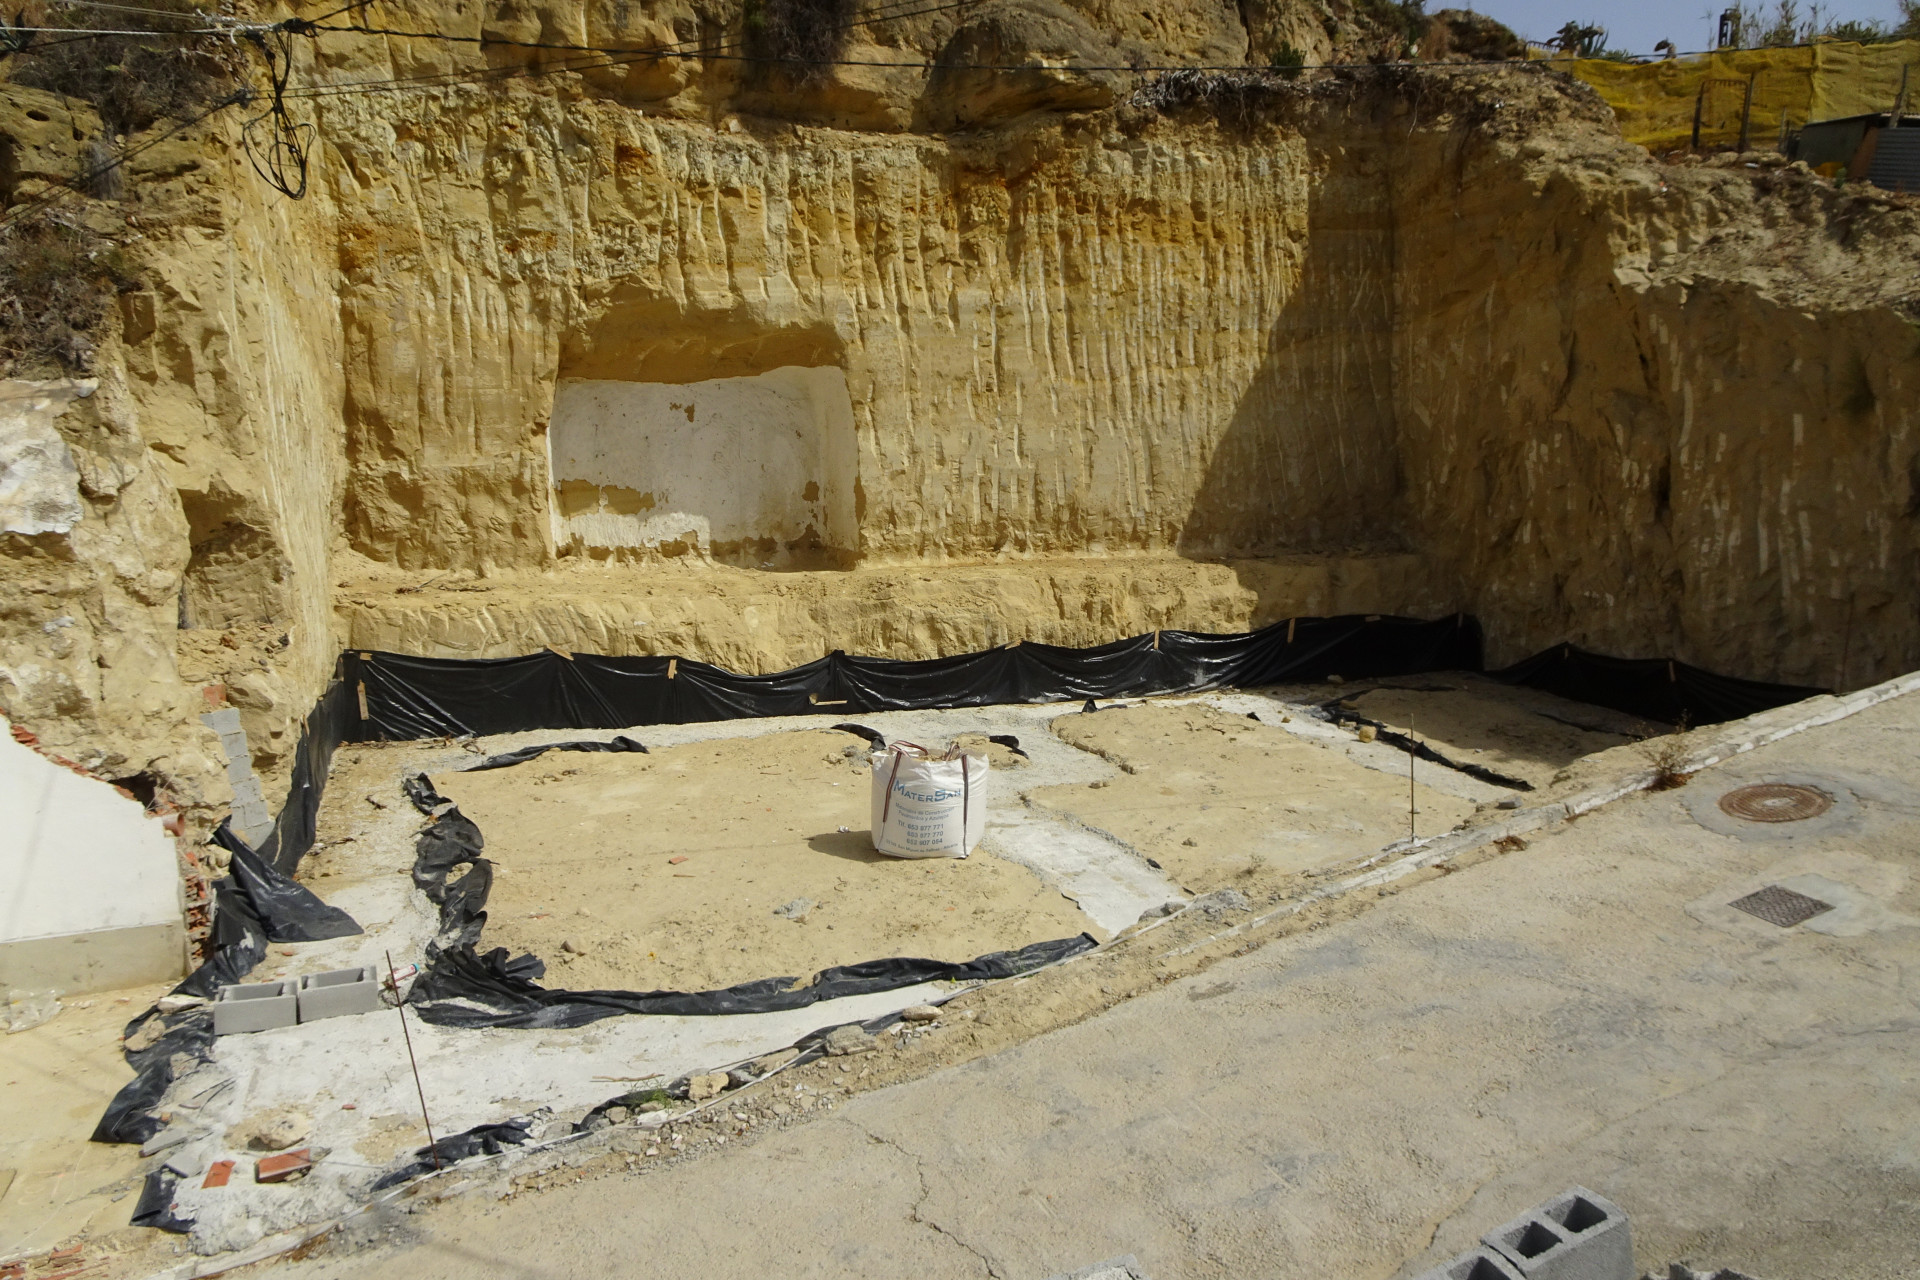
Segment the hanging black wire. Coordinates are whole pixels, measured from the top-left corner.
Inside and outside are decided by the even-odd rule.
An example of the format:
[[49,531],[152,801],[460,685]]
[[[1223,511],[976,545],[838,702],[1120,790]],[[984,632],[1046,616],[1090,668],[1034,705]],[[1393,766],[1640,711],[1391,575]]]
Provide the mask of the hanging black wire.
[[249,31],[246,35],[266,61],[270,86],[270,102],[266,112],[247,121],[242,130],[242,142],[252,166],[263,180],[295,201],[303,198],[307,190],[310,148],[316,131],[312,124],[293,120],[286,107],[286,90],[292,66],[292,35],[286,30]]

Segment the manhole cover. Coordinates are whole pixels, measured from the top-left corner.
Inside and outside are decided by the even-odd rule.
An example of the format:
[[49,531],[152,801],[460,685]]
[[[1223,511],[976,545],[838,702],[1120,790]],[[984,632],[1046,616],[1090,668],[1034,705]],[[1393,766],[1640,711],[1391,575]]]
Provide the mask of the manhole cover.
[[1833,797],[1811,786],[1783,783],[1760,783],[1735,789],[1723,795],[1718,802],[1720,809],[1731,816],[1749,821],[1776,823],[1805,820],[1825,814],[1833,805]]
[[1834,908],[1831,904],[1777,885],[1771,885],[1730,903],[1733,907],[1782,928],[1790,928]]

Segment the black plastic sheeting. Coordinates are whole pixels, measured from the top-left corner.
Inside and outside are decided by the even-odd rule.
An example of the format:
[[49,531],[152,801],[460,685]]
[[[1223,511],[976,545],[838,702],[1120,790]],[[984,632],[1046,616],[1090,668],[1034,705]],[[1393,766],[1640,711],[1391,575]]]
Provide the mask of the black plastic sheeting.
[[132,1020],[124,1030],[129,1037],[152,1018],[162,1018],[163,1034],[144,1050],[126,1052],[126,1059],[136,1072],[135,1078],[120,1090],[108,1106],[91,1137],[94,1142],[143,1144],[162,1128],[162,1123],[152,1112],[174,1080],[172,1065],[175,1055],[183,1054],[194,1064],[210,1059],[213,1039],[212,1014],[209,1008],[197,1007],[171,1015],[152,1011]]
[[479,763],[465,767],[460,772],[484,771],[514,766],[536,758],[550,751],[646,753],[648,749],[638,741],[624,736],[617,736],[607,741],[592,741],[584,740],[535,745],[487,757]]
[[1331,618],[1299,618],[1250,633],[1222,635],[1167,630],[1083,650],[1028,642],[944,659],[902,660],[832,655],[782,673],[746,677],[706,663],[660,657],[563,656],[551,650],[509,659],[462,660],[422,658],[379,652],[344,655],[343,685],[365,690],[366,717],[352,726],[352,739],[395,740],[494,734],[543,729],[603,729],[814,713],[831,708],[847,713],[1117,698],[1321,679],[1330,674],[1364,678],[1481,667],[1481,634],[1477,621],[1462,614],[1437,621],[1355,615]]
[[189,1233],[195,1220],[177,1217],[173,1211],[173,1194],[179,1179],[172,1171],[163,1166],[148,1173],[145,1179],[131,1219],[131,1225],[149,1227],[177,1234]]
[[257,851],[260,858],[278,871],[290,875],[313,844],[319,810],[333,754],[342,741],[358,740],[357,692],[352,684],[336,680],[324,691],[306,720],[296,748],[288,796],[279,813],[273,831],[262,841]]
[[492,880],[492,864],[481,855],[485,841],[476,825],[455,807],[442,812],[418,838],[413,881],[440,909],[440,933],[407,1000],[425,1022],[454,1027],[567,1028],[627,1014],[726,1015],[792,1010],[843,997],[892,990],[933,980],[976,981],[1013,977],[1094,948],[1096,941],[1087,935],[1037,943],[1015,951],[992,953],[959,963],[910,958],[887,958],[825,969],[803,984],[794,976],[769,977],[711,992],[670,991],[550,990],[537,985],[545,964],[533,956],[512,957],[504,947],[480,954],[475,950],[486,918],[485,907]]
[[1369,691],[1361,690],[1321,704],[1319,710],[1329,721],[1349,721],[1374,727],[1377,740],[1420,759],[1426,760],[1490,784],[1521,791],[1530,791],[1534,789],[1531,783],[1476,764],[1455,761],[1427,744],[1387,727],[1384,723],[1367,717],[1342,704]]
[[1674,660],[1612,658],[1563,643],[1489,675],[1503,682],[1542,690],[1571,700],[1601,706],[1663,724],[1695,727],[1735,719],[1830,692],[1826,689],[1761,682],[1723,676]]
[[484,1124],[458,1134],[441,1138],[428,1146],[417,1149],[412,1162],[383,1174],[370,1189],[377,1192],[435,1171],[440,1168],[474,1156],[498,1154],[509,1146],[521,1145],[529,1141],[531,1122],[526,1119],[516,1119],[508,1122]]
[[[312,941],[359,934],[362,929],[345,911],[329,906],[267,862],[222,824],[213,840],[231,852],[230,877],[214,882],[215,905],[209,958],[172,990],[213,1000],[221,986],[241,982],[265,956],[268,943]],[[153,1011],[128,1023],[128,1035],[150,1018],[162,1018],[167,1030],[152,1047],[124,1054],[136,1076],[113,1097],[91,1137],[95,1142],[143,1144],[163,1126],[151,1113],[174,1080],[173,1056],[183,1053],[196,1063],[210,1058],[213,1037],[211,1009],[201,1007],[168,1016]]]
[[224,821],[216,831],[213,840],[231,853],[230,872],[235,888],[244,898],[253,915],[264,928],[269,942],[310,942],[360,934],[362,929],[345,910],[330,906],[250,847],[232,832],[229,823]]

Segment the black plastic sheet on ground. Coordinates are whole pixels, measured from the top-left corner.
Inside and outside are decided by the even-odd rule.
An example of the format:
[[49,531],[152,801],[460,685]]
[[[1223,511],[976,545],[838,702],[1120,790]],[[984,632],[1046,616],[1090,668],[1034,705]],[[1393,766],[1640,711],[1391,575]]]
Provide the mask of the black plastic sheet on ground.
[[[267,943],[313,941],[360,934],[361,928],[345,911],[331,907],[262,858],[222,822],[213,841],[231,852],[230,877],[215,882],[209,957],[173,989],[173,993],[214,1000],[222,986],[241,982],[266,955]],[[211,1010],[201,1006],[168,1016],[153,1010],[128,1024],[128,1035],[152,1018],[160,1018],[167,1029],[152,1047],[124,1053],[136,1076],[113,1097],[91,1137],[93,1141],[108,1143],[144,1143],[163,1126],[152,1113],[175,1079],[174,1057],[182,1053],[195,1062],[210,1058],[213,1038]]]
[[91,1142],[143,1144],[161,1129],[162,1123],[152,1112],[173,1082],[175,1055],[183,1055],[194,1064],[210,1059],[213,1037],[211,1009],[201,1006],[170,1015],[152,1011],[131,1021],[124,1031],[130,1036],[151,1019],[160,1018],[165,1031],[144,1049],[124,1054],[136,1076],[113,1097],[91,1136]]
[[143,1181],[141,1193],[136,1203],[131,1221],[132,1225],[149,1227],[176,1234],[190,1233],[195,1220],[180,1218],[174,1214],[173,1194],[179,1178],[167,1168],[161,1167],[148,1173]]
[[214,842],[229,851],[232,883],[271,942],[310,942],[361,934],[361,928],[346,911],[327,904],[251,848],[231,831],[230,823],[223,821],[214,834]]
[[369,1190],[376,1192],[398,1185],[473,1156],[498,1154],[509,1146],[523,1145],[530,1139],[530,1122],[524,1118],[506,1122],[483,1124],[466,1131],[439,1139],[430,1145],[417,1149],[412,1162],[383,1174]]
[[1089,935],[1047,941],[958,963],[914,958],[887,958],[825,969],[803,984],[796,976],[769,977],[710,992],[672,991],[550,990],[537,985],[545,964],[534,956],[511,957],[504,947],[477,953],[492,876],[491,864],[482,855],[484,839],[476,825],[455,807],[438,816],[418,838],[413,881],[440,909],[440,933],[408,998],[424,1022],[453,1027],[568,1028],[627,1014],[724,1015],[785,1011],[853,995],[877,993],[935,980],[967,982],[1018,976],[1096,947]]
[[1572,700],[1605,707],[1662,724],[1696,727],[1748,716],[1831,691],[1818,688],[1768,683],[1723,676],[1671,659],[1616,659],[1563,643],[1489,675],[1495,680],[1542,690]]
[[550,751],[617,753],[647,753],[648,749],[638,741],[625,736],[616,736],[609,741],[595,741],[585,740],[533,745],[487,757],[477,764],[467,766],[459,772],[485,771],[514,766],[537,758]]
[[1475,619],[1460,615],[1436,621],[1355,615],[1332,618],[1299,618],[1250,633],[1219,635],[1168,630],[1083,649],[1027,643],[946,658],[908,661],[834,654],[789,671],[763,676],[743,676],[705,663],[665,657],[612,657],[544,651],[518,658],[470,660],[420,658],[382,652],[345,654],[342,686],[364,694],[365,717],[348,726],[351,740],[402,740],[556,729],[608,729],[834,711],[846,715],[883,711],[1106,699],[1321,679],[1331,674],[1364,678],[1481,667],[1481,632]]

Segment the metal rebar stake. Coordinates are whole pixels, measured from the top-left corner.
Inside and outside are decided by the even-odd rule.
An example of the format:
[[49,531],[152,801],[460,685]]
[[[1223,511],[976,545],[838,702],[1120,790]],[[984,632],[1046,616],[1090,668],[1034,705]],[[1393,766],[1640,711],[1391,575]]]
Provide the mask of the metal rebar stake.
[[1417,741],[1415,737],[1415,723],[1413,717],[1409,715],[1408,725],[1409,757],[1409,840],[1416,839],[1416,815],[1414,770],[1417,757]]
[[384,952],[389,970],[389,984],[396,997],[396,1010],[399,1014],[411,1070],[414,1078],[429,1142],[429,1151],[437,1172],[442,1166],[433,1132],[422,1085],[398,987],[397,974],[389,951]]

